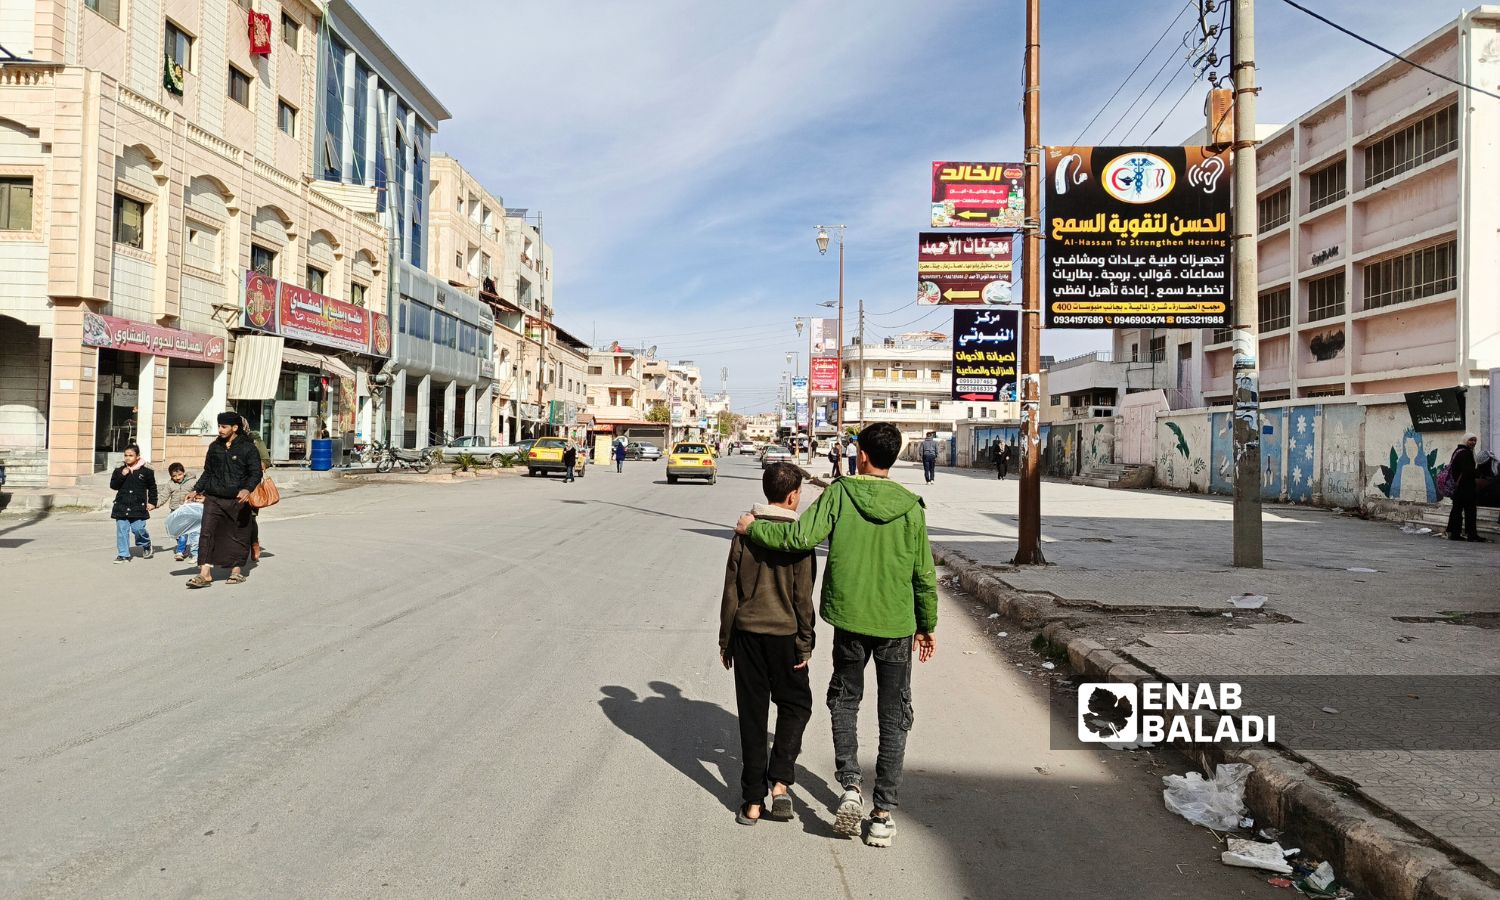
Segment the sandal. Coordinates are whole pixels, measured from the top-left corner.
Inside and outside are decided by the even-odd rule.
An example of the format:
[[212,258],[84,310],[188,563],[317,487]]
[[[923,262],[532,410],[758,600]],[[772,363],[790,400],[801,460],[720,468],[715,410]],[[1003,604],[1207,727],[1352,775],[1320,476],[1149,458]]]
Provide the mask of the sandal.
[[240,584],[246,581],[246,577],[243,573],[235,572],[228,577],[226,581],[227,584]]
[[[758,822],[759,817],[752,817],[748,815],[749,803],[742,803],[738,810],[736,817],[736,822],[742,825],[753,826]],[[761,810],[764,811],[764,806]]]
[[791,821],[794,817],[793,799],[789,789],[783,794],[772,794],[769,818],[778,821]]
[[206,579],[199,575],[195,575],[187,581],[187,587],[190,589],[196,589],[209,587],[213,584],[213,579]]

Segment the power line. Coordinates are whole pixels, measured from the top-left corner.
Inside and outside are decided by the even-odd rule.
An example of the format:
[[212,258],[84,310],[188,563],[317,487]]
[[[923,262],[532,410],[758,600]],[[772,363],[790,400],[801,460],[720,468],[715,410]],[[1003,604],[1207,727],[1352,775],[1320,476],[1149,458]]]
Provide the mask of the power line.
[[1129,135],[1137,128],[1148,113],[1155,108],[1161,97],[1183,71],[1187,69],[1190,63],[1190,59],[1185,59],[1178,69],[1167,81],[1163,83],[1160,89],[1147,106],[1143,108],[1141,113],[1137,118],[1121,136],[1122,142],[1127,140]]
[[[1146,137],[1141,143],[1148,144],[1161,128],[1165,125],[1167,120],[1179,107],[1193,89],[1199,83],[1196,77],[1189,81],[1187,88],[1179,98],[1169,109],[1167,113],[1155,128]],[[1208,137],[1212,138],[1211,133]]]
[[1499,100],[1500,95],[1436,71],[1391,50],[1359,34],[1292,0],[1282,0],[1288,5],[1327,25],[1332,28],[1414,68],[1456,85]]
[[1175,57],[1170,55],[1132,102],[1126,105],[1118,120],[1111,126],[1099,143],[1106,146],[1110,138],[1118,127],[1128,117],[1130,110],[1140,102],[1170,65]]
[[1077,146],[1082,139],[1084,135],[1104,111],[1108,107],[1151,56],[1167,35],[1177,24],[1185,13],[1195,5],[1191,0],[1183,8],[1146,52],[1126,77],[1120,81],[1115,90],[1110,96],[1099,108],[1088,122],[1080,131],[1072,145]]
[[951,308],[947,306],[938,306],[917,319],[901,325],[889,326],[879,326],[884,329],[894,331],[911,326],[927,319],[936,313]]

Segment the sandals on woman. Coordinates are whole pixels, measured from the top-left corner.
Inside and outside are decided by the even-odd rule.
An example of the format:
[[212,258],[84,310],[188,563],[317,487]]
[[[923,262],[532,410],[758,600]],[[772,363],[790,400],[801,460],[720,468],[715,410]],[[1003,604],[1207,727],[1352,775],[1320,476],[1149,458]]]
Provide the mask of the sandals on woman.
[[247,580],[245,574],[238,572],[234,572],[228,577],[227,582],[229,584],[241,584]]
[[214,583],[212,579],[205,578],[200,575],[195,575],[187,581],[187,587],[190,589],[196,589],[209,587]]

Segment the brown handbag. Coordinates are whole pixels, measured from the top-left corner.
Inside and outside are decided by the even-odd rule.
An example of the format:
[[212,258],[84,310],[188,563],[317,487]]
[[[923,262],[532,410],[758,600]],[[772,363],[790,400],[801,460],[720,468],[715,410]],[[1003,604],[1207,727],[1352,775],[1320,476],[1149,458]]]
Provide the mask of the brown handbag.
[[275,505],[280,499],[279,491],[271,478],[264,476],[250,494],[248,500],[249,505],[254,508],[259,509]]

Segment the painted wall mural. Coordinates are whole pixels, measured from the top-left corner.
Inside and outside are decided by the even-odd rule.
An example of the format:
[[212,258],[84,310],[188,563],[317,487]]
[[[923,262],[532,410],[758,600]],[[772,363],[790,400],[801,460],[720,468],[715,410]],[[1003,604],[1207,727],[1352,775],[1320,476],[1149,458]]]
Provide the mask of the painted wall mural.
[[1280,501],[1283,487],[1284,412],[1281,408],[1262,412],[1260,416],[1261,432],[1260,459],[1262,494],[1264,500]]
[[1438,464],[1438,449],[1426,450],[1423,435],[1408,427],[1403,434],[1400,446],[1390,448],[1388,462],[1380,466],[1384,479],[1377,487],[1387,498],[1406,502],[1437,503],[1436,475]]
[[1210,485],[1208,457],[1211,453],[1210,426],[1206,415],[1198,414],[1159,420],[1156,453],[1157,481],[1169,487],[1207,493]]
[[1325,502],[1341,508],[1358,508],[1361,486],[1361,457],[1363,442],[1364,410],[1354,405],[1324,406],[1322,413],[1322,464],[1323,495]]
[[1316,452],[1318,425],[1322,408],[1317,406],[1292,407],[1286,411],[1286,426],[1285,451],[1287,456],[1285,489],[1288,501],[1296,503],[1312,503],[1318,476]]
[[1234,470],[1233,429],[1234,420],[1228,412],[1212,413],[1211,426],[1211,456],[1210,489],[1212,493],[1233,496]]

